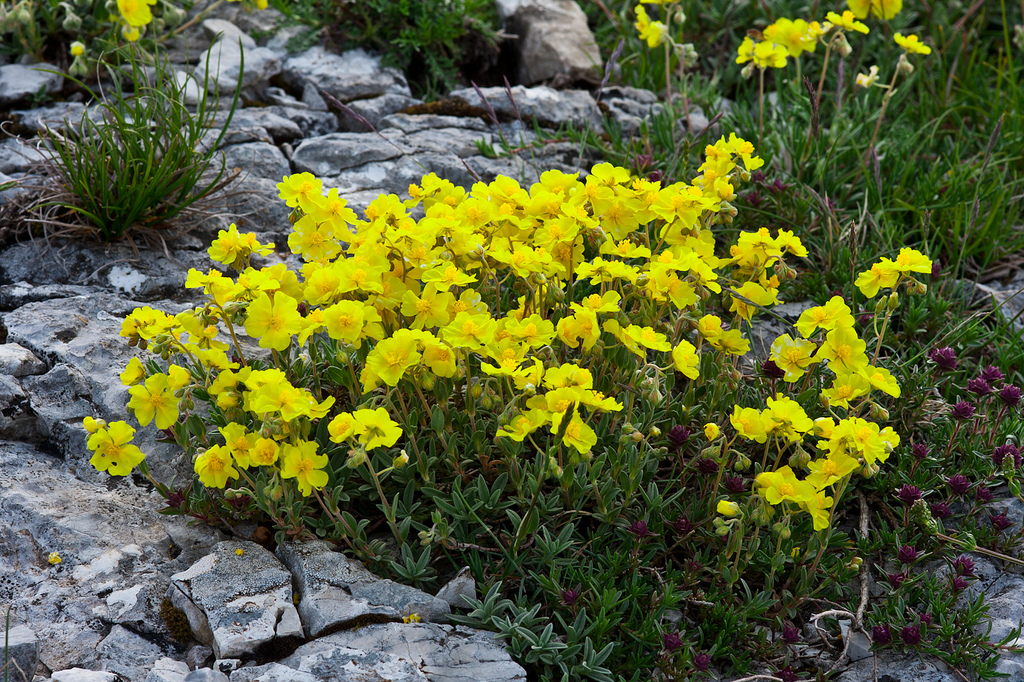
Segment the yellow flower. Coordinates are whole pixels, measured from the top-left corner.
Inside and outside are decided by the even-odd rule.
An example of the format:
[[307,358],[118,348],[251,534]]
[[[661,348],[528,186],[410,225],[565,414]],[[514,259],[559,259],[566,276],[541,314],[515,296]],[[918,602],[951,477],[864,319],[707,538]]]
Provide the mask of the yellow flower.
[[796,381],[803,376],[814,360],[814,355],[816,348],[814,343],[801,339],[793,339],[787,334],[783,334],[772,343],[770,356],[777,366],[785,372],[784,380],[791,383]]
[[152,21],[152,13],[149,6],[156,4],[156,0],[117,0],[118,9],[122,17],[129,26],[135,28],[147,25]]
[[51,565],[56,565],[61,563],[62,559],[57,551],[52,551],[48,556],[48,563]]
[[285,201],[287,206],[294,208],[299,206],[300,202],[309,205],[314,205],[314,200],[322,195],[322,182],[310,173],[305,172],[285,177],[282,182],[277,184],[280,198]]
[[771,68],[785,68],[788,51],[785,46],[769,41],[762,41],[755,44],[748,35],[741,44],[738,50],[738,55],[735,61],[739,64],[751,62],[760,69]]
[[869,29],[866,24],[856,20],[854,13],[849,10],[845,10],[842,15],[831,11],[827,13],[827,19],[834,25],[848,31],[856,31],[865,34],[869,33]]
[[363,444],[367,451],[381,446],[390,447],[394,445],[403,432],[399,425],[391,419],[386,409],[382,408],[377,408],[373,410],[367,409],[356,410],[352,415],[354,432],[358,435],[359,442]]
[[705,437],[710,441],[712,441],[719,437],[720,429],[716,423],[710,422],[704,425],[704,431]]
[[166,429],[173,425],[177,420],[179,414],[178,407],[178,400],[174,396],[166,375],[162,374],[157,374],[146,379],[145,384],[133,386],[129,390],[132,397],[127,406],[134,414],[140,425],[144,426],[155,420],[157,429]]
[[872,387],[896,398],[900,398],[901,390],[896,378],[886,369],[869,365],[861,371],[861,375],[869,382]]
[[858,18],[862,19],[867,17],[869,13],[884,20],[889,20],[902,10],[903,0],[847,0],[847,4],[854,15]]
[[98,420],[92,417],[88,416],[83,419],[83,426],[90,435],[95,433],[99,430],[108,428],[104,420]]
[[70,44],[70,50],[71,54],[75,57],[82,56],[85,51],[85,44],[79,41],[75,41]]
[[657,21],[651,21],[642,5],[638,5],[635,10],[637,17],[635,28],[638,30],[640,39],[647,41],[649,48],[654,48],[662,44],[667,36],[667,27],[663,22]]
[[299,445],[285,445],[282,450],[281,477],[286,478],[295,478],[302,496],[308,496],[313,488],[322,489],[329,482],[329,475],[321,469],[328,464],[328,457],[324,454],[317,454],[318,445],[316,441],[300,441]]
[[767,398],[767,408],[761,412],[761,418],[767,435],[773,435],[784,439],[789,442],[796,442],[802,439],[802,435],[813,429],[813,422],[799,404],[787,396],[778,393],[774,398]]
[[740,508],[738,504],[734,502],[726,500],[720,500],[717,505],[716,509],[719,514],[731,518],[736,517],[740,515]]
[[765,472],[758,475],[755,479],[759,494],[772,505],[777,505],[784,501],[801,502],[813,500],[817,492],[811,484],[797,479],[791,468],[787,465],[773,472]]
[[242,548],[238,548],[235,550],[235,554],[238,556],[242,556],[244,555],[244,551]]
[[831,370],[837,374],[850,374],[857,373],[869,363],[865,353],[866,343],[860,339],[852,327],[838,327],[826,334],[826,340],[815,356],[816,360],[827,359]]
[[685,376],[692,380],[696,380],[699,376],[699,370],[700,356],[696,353],[696,349],[689,341],[681,340],[679,344],[672,350],[672,357],[675,368]]
[[120,374],[120,378],[123,385],[128,386],[132,386],[138,383],[146,377],[146,371],[144,366],[140,360],[136,357],[132,357],[129,361],[124,371]]
[[238,471],[234,468],[231,455],[225,447],[218,445],[214,445],[208,449],[195,460],[194,467],[195,472],[205,487],[224,488],[229,478],[238,479]]
[[872,65],[869,70],[869,74],[858,73],[855,82],[856,86],[866,88],[873,86],[879,80],[878,69],[877,65]]
[[826,458],[822,458],[809,462],[808,467],[811,472],[805,480],[819,491],[838,481],[859,467],[859,461],[843,453],[839,452]]
[[87,440],[87,448],[95,453],[90,460],[90,464],[100,471],[106,471],[111,475],[126,476],[140,463],[144,460],[145,456],[137,446],[130,444],[135,431],[124,421],[111,422],[108,428],[98,430]]
[[918,36],[912,34],[905,37],[900,33],[895,33],[894,39],[897,44],[909,53],[923,54],[926,55],[931,54],[931,48],[921,42]]
[[410,329],[420,329],[446,326],[451,319],[447,309],[455,301],[455,297],[450,292],[441,290],[435,282],[426,286],[419,296],[412,289],[408,290],[403,294],[401,312],[407,318],[412,318]]
[[749,322],[751,318],[758,308],[754,306],[765,307],[780,303],[777,297],[778,291],[773,288],[766,288],[755,282],[746,282],[736,290],[736,294],[752,302],[748,303],[735,296],[730,297],[731,301],[730,312],[736,312],[743,319]]
[[359,379],[364,385],[364,393],[373,390],[381,380],[389,386],[396,386],[403,376],[408,368],[418,364],[421,356],[417,349],[417,344],[415,339],[406,335],[396,335],[378,343],[367,357]]
[[532,409],[524,413],[520,413],[512,419],[506,427],[500,429],[495,433],[496,437],[508,437],[517,442],[522,442],[526,437],[548,421],[548,417],[545,410],[537,409]]
[[498,323],[486,314],[471,314],[467,312],[460,312],[453,321],[441,330],[441,335],[445,342],[456,348],[467,348],[473,350],[478,350],[493,342]]
[[759,443],[765,443],[767,439],[765,431],[765,427],[761,417],[761,413],[755,408],[743,408],[735,404],[733,413],[730,418],[730,422],[739,436],[749,440],[753,440]]
[[914,272],[927,274],[931,272],[932,268],[932,261],[917,250],[910,248],[901,248],[901,249],[894,263],[895,269],[902,273]]
[[293,298],[278,291],[272,301],[266,293],[262,293],[249,305],[245,325],[246,332],[250,337],[258,338],[260,347],[281,351],[287,348],[291,342],[291,337],[302,330],[303,318],[297,311],[298,302]]
[[567,426],[562,441],[565,444],[574,448],[581,454],[586,454],[590,452],[593,447],[597,442],[597,436],[595,430],[582,421],[578,410],[574,412],[573,417]]
[[822,396],[827,401],[829,406],[849,408],[849,401],[868,394],[871,390],[871,386],[867,379],[861,374],[853,374],[839,373],[836,377],[831,388],[820,391]]
[[358,301],[345,300],[337,303],[323,311],[323,324],[329,336],[333,339],[344,340],[355,346],[359,347],[363,325],[365,308],[364,304]]
[[817,41],[817,33],[806,20],[801,19],[791,20],[787,18],[780,18],[763,30],[764,39],[784,46],[790,57],[798,57],[804,52],[814,52]]
[[403,622],[408,624],[409,623],[417,623],[421,622],[421,618],[418,614],[414,613],[403,617]]
[[430,269],[423,273],[422,280],[423,284],[435,283],[438,289],[442,291],[446,291],[453,286],[463,286],[477,281],[476,277],[460,270],[456,266],[449,263],[442,263],[442,264]]

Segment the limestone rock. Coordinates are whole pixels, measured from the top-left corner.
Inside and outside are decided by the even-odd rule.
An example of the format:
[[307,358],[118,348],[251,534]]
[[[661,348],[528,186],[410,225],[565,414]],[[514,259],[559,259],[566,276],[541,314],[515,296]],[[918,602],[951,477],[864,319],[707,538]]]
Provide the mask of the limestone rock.
[[241,668],[231,673],[230,682],[320,682],[321,678],[306,672],[287,667],[278,663],[272,663],[264,665]]
[[79,668],[73,668],[65,670],[59,671],[52,673],[51,678],[52,682],[117,682],[117,675],[111,672],[97,671]]
[[163,657],[155,662],[152,667],[144,682],[183,682],[189,671],[187,664],[169,657]]
[[488,131],[488,125],[478,118],[474,118],[438,115],[417,115],[397,113],[382,118],[378,124],[378,129],[395,128],[407,134],[429,129],[446,128],[459,128],[463,130]]
[[600,80],[603,68],[603,61],[594,36],[588,25],[586,16],[575,0],[504,0],[497,3],[500,17],[505,21],[506,30],[520,37],[512,44],[519,58],[518,82],[528,85],[553,79],[560,79],[566,82],[585,77],[594,80]]
[[[383,678],[398,681],[427,680],[451,682],[486,680],[490,682],[526,682],[526,671],[513,661],[501,643],[495,641],[492,633],[461,627],[423,623],[416,624],[386,623],[335,633],[302,645],[290,656],[279,662],[283,665],[309,673],[325,680],[344,678],[341,671],[354,660],[357,666],[370,665],[373,670],[394,670],[393,676]],[[402,664],[411,664],[416,674],[410,672],[403,676]]]
[[264,142],[254,142],[245,144],[233,145],[225,148],[223,152],[227,169],[240,168],[244,178],[256,177],[272,179],[276,182],[280,182],[283,177],[290,174],[290,164],[278,147]]
[[42,441],[45,436],[39,432],[37,416],[31,404],[29,397],[16,379],[10,375],[0,374],[0,438],[30,442]]
[[208,91],[224,95],[233,93],[238,84],[239,72],[242,71],[241,88],[251,88],[263,84],[281,71],[281,62],[279,56],[273,50],[240,44],[238,37],[223,37],[211,46],[207,51],[200,55],[195,75],[199,83],[206,82]]
[[277,554],[294,576],[300,598],[299,611],[304,625],[310,636],[314,637],[364,616],[373,616],[396,619],[415,614],[428,621],[446,618],[451,609],[447,603],[412,587],[377,578],[360,563],[334,550],[324,541],[289,543],[278,546]]
[[409,149],[396,141],[388,141],[375,136],[352,133],[333,133],[317,137],[307,138],[295,149],[292,159],[293,166],[297,172],[311,172],[319,178],[337,176],[341,171],[371,162],[396,158],[406,153]]
[[12,64],[0,66],[0,106],[15,103],[27,99],[40,92],[50,95],[56,94],[61,89],[63,82],[63,76],[60,69],[52,64],[40,63],[30,66]]
[[[262,645],[280,637],[302,637],[302,627],[292,601],[292,577],[268,551],[255,542],[218,542],[213,553],[202,558],[185,571],[172,576],[172,585],[191,600],[202,612],[209,624],[209,634],[199,631],[194,633],[199,637],[207,636],[217,658],[231,658],[253,653]],[[243,554],[235,554],[239,548]]]
[[24,625],[18,625],[3,633],[3,640],[6,646],[4,653],[5,658],[10,662],[8,669],[10,677],[10,682],[32,682],[38,662],[38,641],[34,632],[28,627]]
[[9,174],[29,171],[33,166],[46,158],[45,154],[33,144],[26,143],[18,139],[10,138],[0,142],[0,173]]
[[184,679],[184,682],[228,682],[229,678],[226,674],[217,670],[209,668],[199,668],[189,673]]
[[8,375],[16,377],[44,374],[47,370],[46,364],[28,350],[15,343],[0,344],[0,375]]
[[315,47],[290,57],[283,64],[282,77],[294,91],[302,91],[308,82],[343,102],[380,96],[389,93],[410,97],[411,93],[405,78],[398,70],[382,66],[380,57],[361,49],[348,51],[339,55],[327,51],[320,47]]
[[345,131],[366,133],[371,130],[371,126],[376,129],[381,119],[420,102],[421,101],[411,97],[394,93],[388,93],[377,97],[352,101],[347,106],[356,114],[364,119],[370,126],[355,118],[340,111],[341,130]]
[[43,107],[11,111],[11,119],[19,125],[36,132],[49,129],[55,132],[61,132],[65,129],[68,122],[75,124],[79,123],[85,110],[85,106],[77,102],[56,102]]
[[[576,126],[601,126],[602,118],[597,104],[588,91],[574,90],[558,91],[546,86],[530,87],[516,86],[510,89],[517,108],[527,125],[535,118],[543,126],[556,127],[564,123]],[[516,114],[504,87],[480,88],[485,99],[494,109],[499,116],[512,117]],[[473,106],[485,106],[473,87],[450,92],[450,97],[460,97]]]
[[132,682],[144,682],[157,661],[173,651],[161,647],[126,629],[120,625],[114,625],[109,633],[97,646],[104,669]]
[[467,608],[468,604],[464,597],[475,599],[477,595],[475,579],[472,575],[470,568],[465,566],[437,592],[436,596],[449,604],[452,608]]

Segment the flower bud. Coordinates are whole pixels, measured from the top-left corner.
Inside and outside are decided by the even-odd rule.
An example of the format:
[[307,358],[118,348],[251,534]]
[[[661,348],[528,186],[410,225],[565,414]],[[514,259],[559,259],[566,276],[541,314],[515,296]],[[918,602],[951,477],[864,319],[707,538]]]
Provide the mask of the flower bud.
[[751,462],[750,458],[744,455],[739,455],[741,456],[737,457],[733,465],[734,470],[738,472],[742,472],[747,470],[750,466]]
[[716,508],[717,512],[723,516],[730,518],[734,518],[740,516],[741,512],[739,505],[737,503],[727,500],[720,500],[718,503]]
[[811,455],[798,445],[793,453],[789,456],[788,461],[790,468],[795,470],[808,468],[807,467],[811,459]]
[[851,560],[847,565],[848,568],[855,570],[859,570],[863,562],[862,558],[858,556],[854,556]]
[[393,467],[397,469],[405,466],[409,461],[409,456],[403,448],[398,456],[393,459]]
[[752,76],[754,72],[754,66],[753,62],[748,62],[741,71],[741,75],[745,80],[749,80]]
[[633,443],[640,443],[643,439],[643,435],[638,431],[634,431],[630,437]]
[[791,536],[791,530],[788,525],[781,522],[777,522],[772,527],[774,532],[783,540],[788,540]]
[[878,474],[880,470],[879,464],[870,463],[866,463],[861,467],[860,474],[863,478],[871,478]]
[[872,419],[880,421],[885,421],[889,419],[889,412],[884,408],[879,405],[872,403],[870,412]]
[[888,298],[887,305],[887,311],[890,312],[894,311],[899,305],[899,297],[897,292],[893,292]]
[[852,49],[844,33],[840,33],[839,37],[836,41],[836,50],[841,57],[847,57],[852,53]]
[[64,30],[70,33],[76,33],[81,29],[82,23],[82,19],[74,13],[70,11],[67,11],[66,15],[61,25]]
[[720,429],[716,423],[710,422],[704,425],[704,433],[706,437],[709,441],[712,441],[719,437]]
[[901,75],[908,76],[912,74],[914,70],[914,66],[907,58],[905,53],[901,54],[897,66],[897,70]]
[[880,315],[885,311],[887,303],[887,299],[885,298],[877,300],[874,310],[875,315]]
[[723,526],[719,528],[715,531],[717,535],[723,537],[729,534],[730,530],[729,526]]

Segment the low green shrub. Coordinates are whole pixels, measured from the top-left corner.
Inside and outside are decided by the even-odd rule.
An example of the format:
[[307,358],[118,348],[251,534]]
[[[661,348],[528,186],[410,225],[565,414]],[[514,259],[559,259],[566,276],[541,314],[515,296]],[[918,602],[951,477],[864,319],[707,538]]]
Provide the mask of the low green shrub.
[[[241,70],[229,113],[214,140],[208,139],[218,109],[216,101],[207,94],[206,79],[178,81],[170,64],[159,58],[153,60],[153,76],[148,76],[137,48],[131,44],[119,52],[130,69],[130,80],[116,65],[106,65],[112,89],[95,97],[100,115],[88,108],[76,124],[68,124],[61,133],[47,131],[49,168],[57,180],[45,190],[33,210],[57,234],[94,233],[105,243],[119,239],[130,230],[141,232],[183,225],[183,219],[234,178],[226,175],[223,159],[216,168],[217,148],[230,124],[241,88]],[[194,114],[185,103],[189,86],[199,94]],[[131,81],[131,91],[125,89],[125,80]]]

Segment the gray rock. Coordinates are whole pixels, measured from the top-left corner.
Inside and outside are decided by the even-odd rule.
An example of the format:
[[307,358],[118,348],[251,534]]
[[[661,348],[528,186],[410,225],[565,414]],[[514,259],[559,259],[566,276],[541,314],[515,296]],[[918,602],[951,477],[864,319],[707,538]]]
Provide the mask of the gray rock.
[[29,99],[38,93],[42,92],[48,95],[53,95],[60,91],[63,83],[63,75],[60,69],[52,64],[40,63],[30,66],[12,64],[0,66],[0,105],[6,105]]
[[201,27],[207,39],[211,41],[211,45],[215,40],[229,40],[233,42],[241,41],[243,48],[251,48],[257,46],[256,41],[234,24],[227,20],[216,18],[209,18],[202,22]]
[[280,87],[266,87],[264,94],[265,99],[272,104],[300,108],[308,108],[307,104],[297,99],[289,94]]
[[528,85],[556,78],[566,83],[581,78],[600,79],[603,67],[603,61],[594,36],[588,25],[587,17],[574,0],[525,0],[510,2],[498,2],[499,11],[509,32],[520,37],[511,44],[519,57],[518,81]]
[[[288,117],[282,114],[278,107],[249,107],[237,109],[231,119],[229,131],[240,130],[265,130],[274,143],[292,142],[303,137],[304,133],[300,126]],[[221,128],[227,119],[228,112],[218,111],[213,120],[213,127],[217,129]]]
[[[243,89],[259,86],[282,71],[280,57],[272,50],[265,48],[240,46],[237,38],[223,38],[211,46],[207,51],[200,55],[196,73],[199,83],[208,77],[207,86],[209,92],[222,94],[233,93],[238,83],[239,72],[244,68],[241,83]],[[242,63],[244,56],[244,67]]]
[[195,670],[204,668],[213,660],[214,654],[211,648],[201,644],[197,644],[190,647],[186,653],[186,663],[189,670]]
[[1024,682],[1024,664],[1023,662],[1002,656],[995,667],[995,672],[1006,676],[1001,679],[1005,682]]
[[37,132],[49,129],[55,132],[61,132],[66,128],[68,121],[72,124],[79,124],[86,107],[82,103],[74,102],[56,102],[44,107],[11,111],[11,117],[14,122],[24,127]]
[[219,659],[214,662],[213,669],[227,675],[229,675],[235,670],[241,667],[242,661],[239,659],[231,658],[233,659]]
[[230,682],[320,682],[320,678],[309,673],[298,670],[276,663],[271,663],[264,665],[241,668],[231,673]]
[[95,406],[90,402],[91,390],[88,382],[79,370],[67,364],[59,363],[44,375],[28,377],[23,382],[24,388],[31,400],[32,409],[39,417],[38,427],[44,435],[50,435],[50,427],[55,422],[70,420],[80,421],[87,416],[94,416]]
[[340,193],[348,199],[350,208],[358,204],[353,195],[360,192],[371,192],[367,204],[382,193],[391,193],[406,197],[409,185],[421,182],[422,176],[432,172],[458,185],[468,188],[473,184],[474,178],[457,156],[450,154],[435,154],[424,153],[411,156],[405,156],[392,160],[371,163],[355,168],[345,170],[334,177],[324,179],[324,188],[338,188]]
[[366,135],[355,133],[332,133],[327,135],[305,139],[294,151],[292,163],[297,172],[310,172],[320,178],[336,176],[345,169],[352,168],[371,162],[396,158],[407,153],[410,149],[397,141],[384,140],[375,135]]
[[108,635],[100,642],[98,649],[104,670],[114,673],[132,682],[144,682],[157,661],[171,652],[118,625],[114,625]]
[[276,146],[262,142],[254,142],[246,144],[234,145],[225,148],[223,152],[226,163],[228,169],[240,168],[246,179],[253,177],[268,178],[278,182],[291,173],[290,164],[283,154]]
[[428,621],[445,619],[450,612],[448,603],[414,588],[377,578],[360,563],[334,550],[325,542],[316,541],[304,543],[288,543],[278,546],[277,555],[294,576],[300,598],[299,613],[310,637],[316,637],[328,630],[343,626],[357,618],[368,616],[396,619],[415,614]]
[[341,671],[354,660],[358,666],[369,664],[374,671],[389,665],[411,663],[418,676],[405,677],[405,670],[398,669],[389,680],[422,680],[424,676],[433,682],[468,682],[472,680],[486,680],[490,682],[526,682],[526,671],[513,661],[501,643],[495,641],[492,633],[457,627],[427,623],[412,624],[389,623],[370,625],[359,629],[334,633],[301,646],[290,656],[279,662],[283,665],[306,672],[326,680],[342,677]]
[[[4,187],[9,183],[14,183],[13,185],[0,190],[0,206],[10,203],[18,196],[28,191],[28,189],[20,184],[22,177],[15,177],[0,173],[0,187]],[[23,173],[16,173],[15,176],[23,176]]]
[[[302,627],[292,601],[292,577],[268,551],[255,542],[218,542],[213,553],[202,558],[185,571],[172,576],[172,584],[193,602],[203,613],[209,624],[210,641],[203,641],[212,647],[217,658],[231,658],[252,653],[260,646],[276,638],[302,636]],[[206,633],[198,630],[195,635],[202,641]],[[235,554],[239,548],[244,554]]]
[[163,657],[156,661],[146,678],[144,682],[183,682],[189,671],[188,664],[168,657]]
[[382,118],[378,124],[378,129],[395,128],[407,134],[418,132],[424,130],[440,128],[459,128],[464,130],[487,131],[489,126],[478,118],[435,115],[417,115],[397,113]]
[[51,673],[51,678],[52,682],[117,682],[117,676],[115,673],[103,671],[96,671],[79,668],[72,668],[64,670]]
[[962,682],[960,677],[952,671],[940,668],[941,662],[934,658],[924,658],[915,654],[892,651],[882,651],[875,655],[851,664],[843,673],[836,678],[839,682],[863,682],[867,680],[887,680],[891,682]]
[[15,343],[0,344],[0,375],[8,375],[16,377],[45,374],[47,370],[46,364],[28,350]]
[[4,374],[0,374],[0,438],[30,442],[42,441],[46,435],[39,433],[37,416],[31,405],[29,397],[15,378]]
[[468,608],[468,603],[465,598],[475,599],[477,590],[475,579],[472,575],[470,568],[465,566],[437,592],[436,596],[449,604],[452,608]]
[[340,130],[352,132],[368,132],[377,128],[380,120],[410,106],[421,103],[421,101],[408,96],[393,93],[389,93],[377,97],[352,101],[347,106],[356,114],[364,119],[366,123],[343,112],[339,113],[340,123]]
[[[588,126],[599,127],[602,123],[601,113],[595,101],[588,91],[576,90],[558,91],[546,86],[527,88],[523,86],[516,86],[511,89],[513,98],[520,114],[528,125],[534,117],[543,126],[556,127],[564,123],[576,126]],[[515,115],[513,106],[503,87],[480,88],[484,97],[499,116],[511,117]],[[451,91],[449,96],[462,98],[472,106],[483,106],[483,102],[473,88]]]
[[9,138],[0,142],[0,173],[9,174],[30,171],[33,167],[46,159],[46,154],[36,147],[34,143],[28,143],[16,138]]
[[327,111],[326,104],[323,109],[319,110],[314,107],[304,108],[281,106],[266,107],[265,111],[270,111],[290,120],[298,126],[304,138],[319,136],[338,131],[339,126],[337,117],[332,113]]
[[184,679],[184,682],[228,682],[229,678],[225,673],[209,668],[199,668],[189,673]]
[[[872,643],[869,637],[863,632],[859,630],[851,630],[851,624],[849,620],[840,620],[839,624],[842,638],[847,649],[847,654],[852,662],[859,661],[872,656],[871,648]],[[845,643],[849,640],[848,644]]]
[[301,101],[308,107],[313,110],[322,111],[327,111],[328,107],[326,102],[319,92],[316,86],[308,81],[303,87]]
[[38,662],[38,641],[33,631],[25,625],[18,625],[3,633],[3,640],[5,644],[4,659],[10,662],[8,668],[11,682],[32,682]]
[[362,49],[351,50],[340,55],[328,52],[320,47],[316,47],[290,57],[283,64],[282,76],[292,90],[301,91],[308,82],[343,102],[380,96],[389,93],[411,96],[408,85],[403,75],[396,69],[381,66],[381,58]]
[[478,155],[480,151],[479,143],[490,145],[494,142],[491,133],[483,133],[456,127],[429,129],[405,135],[402,142],[416,149],[416,153],[429,152],[440,154],[453,154],[461,158]]
[[233,190],[225,199],[225,209],[237,224],[238,228],[264,234],[258,235],[264,243],[268,235],[277,244],[287,244],[287,234],[291,229],[291,225],[287,220],[292,210],[279,198],[277,185],[282,179],[258,178],[248,178],[244,184]]
[[[1004,574],[987,588],[985,602],[988,609],[988,622],[979,623],[978,632],[984,635],[987,631],[987,636],[990,641],[998,641],[1004,638],[1019,626],[1024,617],[1024,604],[1021,600],[1021,595],[1024,591],[1024,578],[1010,574]],[[1005,643],[1009,646],[1016,647],[1024,646],[1024,635]]]
[[291,51],[288,44],[294,39],[313,30],[306,26],[298,25],[296,26],[287,26],[279,28],[267,41],[264,47],[274,50],[284,60]]

